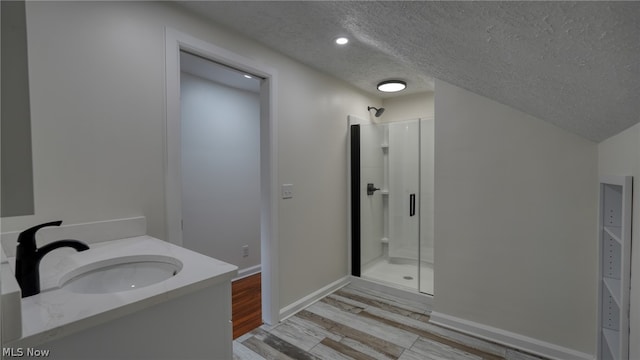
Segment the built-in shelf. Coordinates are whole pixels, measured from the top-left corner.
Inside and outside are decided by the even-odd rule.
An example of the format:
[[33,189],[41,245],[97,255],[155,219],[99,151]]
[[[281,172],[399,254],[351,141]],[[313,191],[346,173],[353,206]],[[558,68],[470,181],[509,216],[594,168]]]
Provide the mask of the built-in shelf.
[[611,237],[619,243],[621,243],[621,227],[605,226],[604,229]]
[[608,348],[611,352],[612,359],[620,359],[619,349],[620,337],[619,332],[603,328],[602,330],[603,336],[606,342]]
[[598,343],[598,359],[609,360],[629,360],[629,311],[631,228],[632,176],[611,176],[600,179],[600,201],[599,224],[600,231],[599,254],[599,302],[598,325],[600,337]]
[[[389,195],[389,165],[389,143],[390,145],[389,128],[388,124],[382,126],[383,132],[381,141],[383,174],[383,180],[380,192],[381,193],[383,222],[382,231],[382,244],[389,244],[390,214],[389,203],[390,196]],[[387,251],[389,248],[387,245]]]
[[615,302],[618,306],[619,308],[622,304],[621,303],[621,281],[622,280],[605,277],[603,277],[603,279],[605,286],[608,290],[610,294],[613,298]]

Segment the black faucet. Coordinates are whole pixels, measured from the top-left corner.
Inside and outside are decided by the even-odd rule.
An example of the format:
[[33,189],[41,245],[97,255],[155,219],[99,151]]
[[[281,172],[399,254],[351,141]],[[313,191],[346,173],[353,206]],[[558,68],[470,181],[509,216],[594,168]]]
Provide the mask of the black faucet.
[[53,226],[60,226],[63,221],[56,221],[35,226],[24,231],[19,234],[16,255],[16,267],[15,276],[21,288],[23,298],[40,293],[39,268],[40,261],[45,255],[51,251],[61,247],[71,247],[78,251],[88,250],[90,248],[85,244],[76,240],[61,240],[50,243],[39,248],[36,248],[36,242],[35,235],[38,230],[44,227]]

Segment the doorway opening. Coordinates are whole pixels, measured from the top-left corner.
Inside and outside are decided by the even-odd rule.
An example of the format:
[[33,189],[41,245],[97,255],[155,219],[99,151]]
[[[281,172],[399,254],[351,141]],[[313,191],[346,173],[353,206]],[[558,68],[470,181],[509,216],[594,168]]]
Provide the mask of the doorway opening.
[[183,247],[237,266],[239,275],[232,281],[232,321],[234,338],[262,325],[261,307],[260,240],[260,209],[255,205],[260,203],[260,88],[261,78],[186,52],[180,51],[181,135],[182,233]]
[[277,242],[276,133],[275,71],[227,50],[171,29],[166,29],[166,175],[166,222],[168,241],[239,266],[239,278],[261,273],[261,310],[263,323],[272,324],[279,322],[279,307],[277,293]]

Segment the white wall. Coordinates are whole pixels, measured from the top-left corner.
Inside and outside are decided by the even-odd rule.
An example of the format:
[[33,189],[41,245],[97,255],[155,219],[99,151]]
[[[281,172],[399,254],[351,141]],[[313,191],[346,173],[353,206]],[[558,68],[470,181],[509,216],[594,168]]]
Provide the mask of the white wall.
[[64,219],[67,224],[141,215],[147,216],[149,235],[165,238],[164,171],[164,26],[170,27],[267,65],[278,72],[278,182],[294,184],[294,198],[280,201],[278,208],[280,309],[347,274],[346,203],[346,114],[368,117],[367,105],[380,106],[380,101],[359,91],[343,82],[320,73],[245,38],[187,13],[172,3],[142,2],[28,2],[26,6],[31,99],[35,201],[35,216],[2,219],[3,231],[19,230],[47,220]]
[[[180,77],[181,85],[182,185],[183,241],[184,247],[238,266],[242,270],[260,264],[260,207],[255,205],[260,202],[260,103],[259,94],[230,87],[182,72]],[[242,248],[249,245],[249,257],[243,257]]]
[[434,311],[522,335],[588,354],[595,353],[597,282],[597,148],[596,144],[506,106],[441,81],[437,81],[435,99],[435,286]]
[[[600,176],[609,175],[633,175],[634,190],[639,189],[640,183],[640,123],[623,132],[607,139],[598,144],[598,172]],[[632,246],[631,263],[632,268],[631,285],[630,318],[630,339],[637,339],[640,333],[640,276],[639,272],[640,262],[640,246]],[[637,195],[638,191],[636,190],[633,201],[632,224],[632,229],[640,229],[640,196]],[[630,340],[629,359],[640,359],[640,342]],[[639,239],[637,230],[632,230],[632,243],[638,244]]]
[[423,93],[418,93],[383,99],[382,105],[386,110],[380,118],[380,122],[389,122],[406,120],[419,118],[430,119],[434,119],[434,92],[421,92]]

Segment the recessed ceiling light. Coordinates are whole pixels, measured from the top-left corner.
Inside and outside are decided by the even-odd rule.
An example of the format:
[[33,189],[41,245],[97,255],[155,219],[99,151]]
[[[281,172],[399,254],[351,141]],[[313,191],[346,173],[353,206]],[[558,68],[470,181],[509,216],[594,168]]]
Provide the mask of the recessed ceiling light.
[[405,89],[406,87],[406,82],[399,80],[390,80],[381,82],[377,85],[377,89],[380,91],[385,92],[397,92]]
[[348,43],[349,41],[349,39],[345,37],[339,37],[334,41],[339,45],[344,45]]
[[248,75],[249,74],[244,74],[244,77],[248,79],[252,79],[252,76]]

